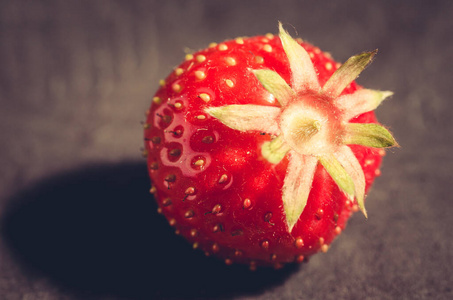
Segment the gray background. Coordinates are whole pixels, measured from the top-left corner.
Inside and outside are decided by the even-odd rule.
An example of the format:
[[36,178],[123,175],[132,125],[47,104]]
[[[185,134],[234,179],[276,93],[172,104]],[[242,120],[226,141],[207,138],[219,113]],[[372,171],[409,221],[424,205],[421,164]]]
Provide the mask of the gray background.
[[[452,87],[453,33],[453,1],[257,1],[119,1],[0,1],[0,196],[1,235],[0,246],[0,299],[177,299],[181,298],[268,299],[453,299],[452,185],[453,163],[451,158],[453,93]],[[282,21],[291,33],[315,44],[341,61],[358,52],[379,48],[377,59],[357,81],[369,88],[393,90],[396,95],[376,111],[380,121],[391,128],[402,147],[389,151],[378,179],[370,192],[367,204],[369,219],[355,215],[340,238],[334,242],[328,253],[316,255],[306,264],[277,271],[260,269],[253,273],[239,266],[226,266],[195,251],[172,232],[156,211],[156,206],[147,192],[149,187],[144,160],[139,156],[142,145],[142,121],[159,79],[163,78],[183,59],[184,53],[206,47],[210,42],[277,31],[277,20]]]

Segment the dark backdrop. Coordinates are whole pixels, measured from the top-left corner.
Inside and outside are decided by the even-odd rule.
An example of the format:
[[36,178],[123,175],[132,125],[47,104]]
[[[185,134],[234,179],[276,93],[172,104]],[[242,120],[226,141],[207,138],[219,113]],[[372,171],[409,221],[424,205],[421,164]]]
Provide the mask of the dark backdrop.
[[[453,161],[450,154],[453,143],[452,109],[453,1],[319,1],[218,1],[214,0],[170,1],[4,1],[0,3],[0,208],[1,224],[0,257],[0,299],[16,300],[205,298],[244,299],[453,299],[452,186]],[[348,227],[327,253],[315,256],[306,264],[277,271],[260,269],[252,273],[239,266],[226,266],[195,251],[177,237],[156,212],[156,207],[148,192],[145,162],[140,157],[143,118],[159,79],[164,77],[183,59],[184,53],[206,47],[210,42],[277,31],[277,20],[282,21],[289,30],[329,52],[341,62],[357,52],[379,48],[377,59],[359,78],[359,83],[370,88],[392,90],[396,95],[376,111],[381,122],[391,127],[402,147],[388,152],[382,169],[383,175],[378,178],[368,198],[369,220],[358,214],[351,219]]]

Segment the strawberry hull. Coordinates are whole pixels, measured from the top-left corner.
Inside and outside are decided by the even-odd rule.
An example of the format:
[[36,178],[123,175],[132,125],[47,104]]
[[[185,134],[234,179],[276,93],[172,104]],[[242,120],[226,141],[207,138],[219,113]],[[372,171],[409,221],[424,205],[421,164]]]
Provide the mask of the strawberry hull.
[[[357,203],[340,188],[332,177],[320,163],[316,167],[306,206],[291,229],[288,227],[285,203],[281,201],[291,153],[287,155],[277,163],[270,162],[262,153],[263,145],[275,139],[273,135],[257,130],[244,132],[229,127],[207,113],[205,108],[229,105],[257,105],[269,107],[280,107],[277,98],[264,88],[250,70],[267,69],[275,71],[287,82],[291,82],[291,71],[280,38],[268,35],[249,38],[241,38],[213,45],[209,48],[187,56],[185,61],[172,72],[161,84],[147,113],[145,128],[145,152],[154,195],[162,213],[177,232],[208,255],[215,255],[225,260],[227,264],[234,262],[249,264],[251,268],[261,265],[272,265],[276,267],[289,262],[301,262],[310,255],[320,251],[326,252],[331,241],[345,228],[347,220],[357,208]],[[357,145],[349,145],[363,170],[367,191],[378,172],[383,150]],[[324,85],[339,66],[329,55],[308,44],[300,42],[310,57],[318,75],[319,84]],[[366,112],[352,119],[350,123],[376,123],[374,112]],[[353,82],[342,91],[341,95],[351,94],[362,89]]]

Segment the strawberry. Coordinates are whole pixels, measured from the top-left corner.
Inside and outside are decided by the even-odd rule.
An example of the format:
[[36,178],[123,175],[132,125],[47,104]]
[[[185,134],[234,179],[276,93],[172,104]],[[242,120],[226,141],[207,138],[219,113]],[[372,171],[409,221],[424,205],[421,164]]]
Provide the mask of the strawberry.
[[279,267],[286,263],[303,261],[316,252],[325,252],[332,241],[344,228],[349,217],[359,209],[366,215],[364,204],[365,193],[378,175],[384,148],[397,145],[391,133],[377,122],[373,110],[392,93],[361,88],[354,80],[372,60],[377,51],[367,52],[354,56],[341,65],[333,60],[329,54],[302,40],[294,40],[279,24],[279,37],[270,34],[248,38],[239,38],[217,44],[188,56],[161,84],[153,99],[145,125],[145,149],[152,185],[151,191],[155,196],[161,212],[177,232],[208,255],[219,256],[228,264],[235,262],[249,265],[252,270],[258,265]]

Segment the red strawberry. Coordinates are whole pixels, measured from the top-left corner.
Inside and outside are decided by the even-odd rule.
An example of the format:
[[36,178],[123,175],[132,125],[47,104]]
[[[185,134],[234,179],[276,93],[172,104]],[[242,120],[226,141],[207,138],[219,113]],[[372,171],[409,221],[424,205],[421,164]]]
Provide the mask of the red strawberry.
[[249,264],[252,269],[259,265],[273,265],[277,267],[289,262],[299,262],[319,251],[325,252],[332,241],[345,227],[347,220],[359,207],[366,216],[364,205],[365,192],[379,173],[381,158],[385,153],[382,148],[397,145],[392,136],[384,127],[378,125],[373,110],[392,93],[361,88],[353,81],[371,61],[376,52],[367,52],[351,57],[342,67],[326,53],[307,43],[293,40],[280,25],[280,37],[270,35],[236,39],[217,44],[191,55],[163,81],[153,100],[145,126],[145,146],[152,186],[160,211],[182,236],[209,255],[213,254],[224,259],[227,264],[234,262]]

